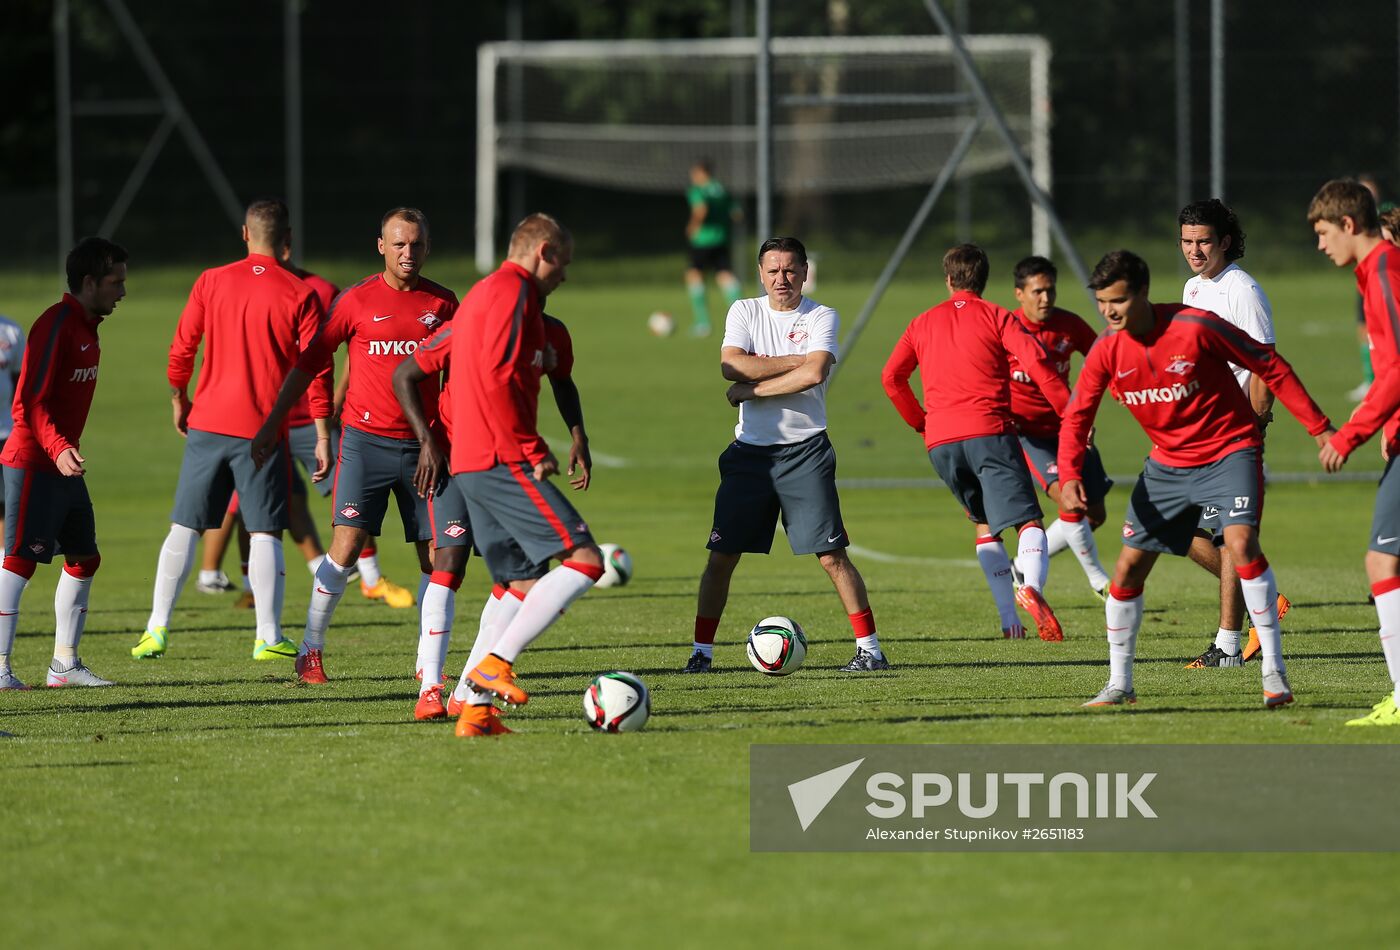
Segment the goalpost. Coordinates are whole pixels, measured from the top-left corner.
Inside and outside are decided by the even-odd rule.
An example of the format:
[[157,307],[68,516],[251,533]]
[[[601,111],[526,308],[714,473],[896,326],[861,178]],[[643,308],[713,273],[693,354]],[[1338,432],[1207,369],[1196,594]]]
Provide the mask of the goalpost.
[[[700,156],[715,158],[726,186],[737,195],[756,191],[755,62],[761,47],[755,38],[728,39],[519,42],[485,44],[478,49],[478,149],[476,195],[476,264],[484,273],[496,263],[500,171],[521,169],[578,183],[638,192],[681,193],[689,166]],[[830,193],[871,191],[937,182],[940,177],[969,176],[1013,166],[1013,155],[991,121],[980,91],[966,79],[950,36],[864,37],[773,38],[770,42],[773,164],[784,170],[774,183],[778,193]],[[961,36],[991,99],[1028,160],[1034,182],[1043,193],[1051,189],[1049,43],[1036,35]],[[1038,254],[1050,251],[1050,227],[1044,208],[1030,201],[1030,244]]]

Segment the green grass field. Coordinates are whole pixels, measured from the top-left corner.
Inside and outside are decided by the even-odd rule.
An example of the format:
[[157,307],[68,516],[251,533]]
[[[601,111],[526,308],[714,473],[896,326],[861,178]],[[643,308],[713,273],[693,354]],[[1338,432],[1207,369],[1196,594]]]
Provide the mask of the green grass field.
[[[1284,625],[1297,705],[1271,715],[1260,707],[1257,669],[1184,672],[1181,663],[1204,647],[1215,625],[1215,583],[1189,563],[1163,560],[1148,589],[1135,709],[1096,716],[1077,708],[1107,677],[1101,610],[1073,561],[1056,559],[1049,593],[1068,631],[1065,644],[1002,641],[964,520],[943,488],[846,489],[841,499],[888,651],[897,671],[857,680],[833,671],[851,655],[849,627],[820,567],[785,550],[740,566],[711,677],[683,677],[719,454],[734,425],[717,366],[718,340],[651,339],[646,314],[665,308],[687,323],[680,283],[618,284],[589,279],[586,255],[549,309],[570,324],[597,467],[595,485],[578,503],[599,538],[627,546],[638,570],[629,587],[590,593],[518,665],[534,701],[508,719],[517,734],[500,741],[455,741],[449,725],[413,723],[415,616],[346,595],[327,643],[328,687],[293,686],[289,670],[251,662],[252,615],[187,587],[164,660],[137,664],[126,654],[144,623],[182,446],[169,421],[163,369],[168,341],[194,271],[131,269],[128,298],[106,324],[99,394],[83,444],[104,555],[82,653],[93,668],[121,684],[109,690],[8,693],[0,702],[0,786],[6,946],[372,946],[450,940],[532,947],[584,940],[619,946],[820,946],[880,941],[889,946],[1079,946],[1140,940],[1173,947],[1204,936],[1213,945],[1358,945],[1392,940],[1394,856],[1230,854],[835,855],[751,854],[747,848],[749,743],[1279,743],[1394,742],[1395,736],[1340,728],[1388,688],[1361,566],[1374,489],[1371,482],[1280,484],[1270,490],[1264,546],[1295,608]],[[930,478],[920,439],[905,428],[879,388],[878,369],[908,318],[933,302],[933,278],[912,267],[914,280],[895,286],[830,394],[830,426],[844,478]],[[1318,264],[1256,275],[1274,300],[1280,347],[1333,418],[1344,418],[1357,373],[1352,280]],[[593,674],[617,668],[638,672],[653,689],[654,718],[639,735],[595,736],[580,718],[580,693]],[[784,680],[761,679],[742,658],[742,634],[761,616],[794,615],[813,640],[806,668]],[[19,676],[38,683],[51,651],[54,568],[40,570],[26,596],[14,658]],[[1121,408],[1106,404],[1098,437],[1111,473],[1134,474],[1148,446]],[[58,293],[54,278],[0,274],[0,309],[27,325]],[[1276,471],[1316,471],[1313,442],[1283,412],[1270,435],[1269,462]],[[460,670],[488,581],[475,560],[462,588],[450,673]],[[387,574],[412,586],[413,561],[392,517],[381,550]],[[854,319],[869,285],[829,283],[814,295]],[[303,619],[310,578],[290,567],[285,622],[294,637]],[[1114,491],[1100,548],[1110,564],[1129,482]],[[430,262],[428,274],[464,293],[471,279],[463,262]],[[374,269],[374,258],[319,268],[342,285]],[[1175,271],[1159,281],[1157,297],[1172,300],[1181,282]],[[556,438],[564,429],[548,407],[541,431]],[[1352,464],[1380,469],[1369,445]],[[1220,804],[1248,822],[1248,801]]]

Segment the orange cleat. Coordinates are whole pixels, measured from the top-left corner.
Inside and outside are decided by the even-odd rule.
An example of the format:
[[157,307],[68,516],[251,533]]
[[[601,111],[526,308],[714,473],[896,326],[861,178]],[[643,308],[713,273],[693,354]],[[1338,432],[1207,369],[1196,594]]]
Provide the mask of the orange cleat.
[[502,723],[499,711],[492,705],[464,705],[455,728],[455,735],[460,738],[472,738],[511,734],[510,730]]
[[[1251,626],[1249,630],[1249,636],[1247,642],[1242,651],[1242,662],[1247,662],[1259,656],[1261,648],[1257,630]],[[1285,595],[1279,594],[1277,600],[1277,617],[1281,621],[1291,608],[1291,603]]]
[[1036,623],[1040,640],[1051,642],[1058,642],[1064,639],[1062,628],[1050,606],[1039,591],[1024,585],[1016,592],[1016,603],[1029,613]]
[[447,713],[449,717],[458,717],[465,706],[465,701],[457,699],[454,694],[450,695],[446,707]]
[[419,696],[415,709],[415,720],[422,721],[446,719],[449,714],[442,701],[442,685],[438,684],[430,687]]
[[311,685],[318,684],[324,684],[328,682],[322,663],[322,652],[318,650],[311,650],[306,653],[298,656],[295,662],[295,671],[300,682]]
[[528,702],[528,694],[515,683],[512,664],[494,654],[489,655],[468,673],[468,678],[479,690],[494,694],[505,702],[513,705],[522,706]]

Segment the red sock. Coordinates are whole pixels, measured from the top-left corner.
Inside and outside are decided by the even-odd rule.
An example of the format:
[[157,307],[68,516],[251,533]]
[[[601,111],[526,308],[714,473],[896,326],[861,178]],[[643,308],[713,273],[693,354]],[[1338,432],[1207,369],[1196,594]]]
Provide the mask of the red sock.
[[702,644],[713,644],[721,618],[710,618],[696,615],[695,622],[694,642]]
[[855,638],[861,638],[876,635],[876,628],[872,608],[867,608],[866,610],[848,615]]

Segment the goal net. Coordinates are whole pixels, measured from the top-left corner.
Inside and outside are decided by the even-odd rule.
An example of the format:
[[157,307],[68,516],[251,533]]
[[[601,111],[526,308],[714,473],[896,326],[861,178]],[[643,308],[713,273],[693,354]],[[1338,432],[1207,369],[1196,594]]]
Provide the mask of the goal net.
[[[477,266],[485,272],[496,260],[499,172],[515,168],[578,183],[641,192],[677,192],[684,188],[688,167],[701,156],[714,159],[729,190],[751,195],[756,188],[755,39],[667,41],[570,41],[485,44],[478,50]],[[931,183],[956,151],[962,153],[956,175],[977,175],[1012,164],[1005,144],[988,123],[982,123],[968,147],[958,143],[978,119],[979,102],[963,84],[949,39],[942,36],[880,37],[774,38],[771,42],[771,119],[775,194],[856,192]],[[1049,102],[1049,43],[1040,36],[964,36],[963,41],[1030,164],[1037,185],[1050,191]],[[1032,205],[1032,246],[1048,252],[1049,233],[1041,212]]]

